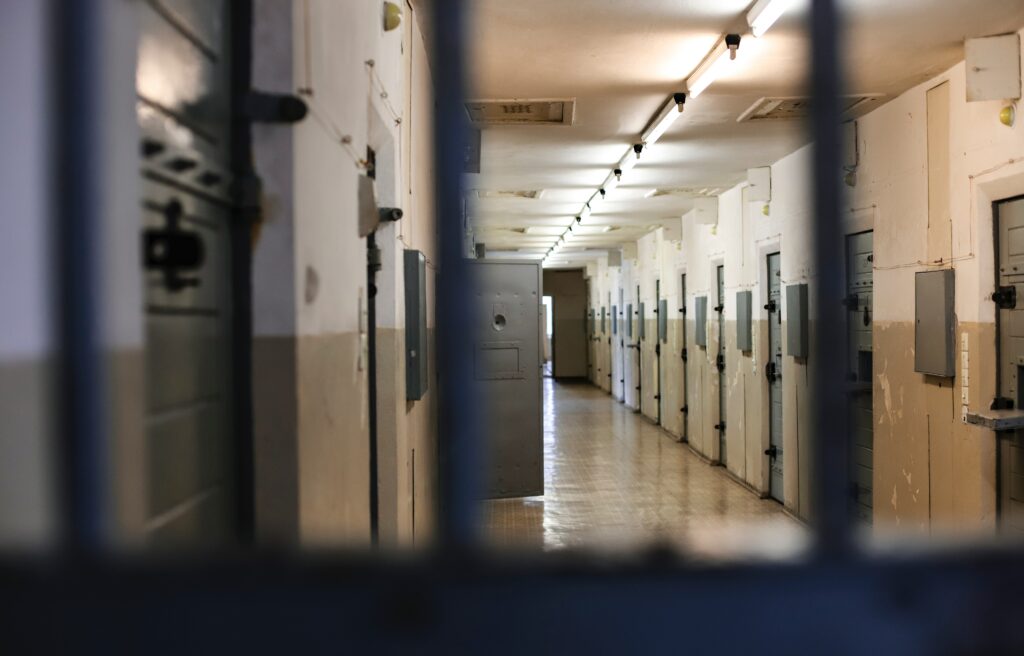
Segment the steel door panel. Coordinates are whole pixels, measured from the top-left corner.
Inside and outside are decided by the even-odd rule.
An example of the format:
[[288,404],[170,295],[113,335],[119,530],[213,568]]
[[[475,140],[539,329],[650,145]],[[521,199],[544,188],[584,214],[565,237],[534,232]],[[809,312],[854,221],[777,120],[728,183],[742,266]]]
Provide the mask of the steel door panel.
[[541,269],[538,263],[497,260],[474,260],[471,266],[476,278],[477,293],[472,330],[475,367],[481,396],[486,458],[486,495],[493,498],[543,495],[543,438],[542,421],[540,333]]
[[191,402],[221,400],[228,379],[223,356],[229,347],[222,320],[218,317],[195,316],[172,314],[161,315],[150,313],[146,320],[146,382],[147,410],[152,413],[186,406]]
[[846,236],[846,278],[847,356],[848,378],[853,386],[847,393],[848,419],[848,450],[851,497],[850,504],[852,517],[868,523],[872,522],[873,492],[873,371],[873,233],[869,231]]
[[773,304],[775,309],[767,314],[769,351],[767,361],[775,366],[776,378],[768,381],[770,422],[769,429],[769,446],[775,448],[775,455],[769,457],[770,476],[769,481],[769,492],[772,498],[784,502],[784,471],[783,392],[781,378],[783,359],[781,295],[781,258],[779,252],[767,255],[766,262],[768,287],[767,294],[769,306]]
[[[719,403],[719,459],[723,466],[727,464],[726,414],[727,406],[727,380],[726,371],[724,367],[719,370],[718,381]],[[725,323],[725,311],[717,311],[718,358],[726,358],[725,340],[726,336]],[[718,306],[724,306],[725,300],[725,281],[724,266],[719,265],[716,270],[717,285],[716,290],[716,300]]]

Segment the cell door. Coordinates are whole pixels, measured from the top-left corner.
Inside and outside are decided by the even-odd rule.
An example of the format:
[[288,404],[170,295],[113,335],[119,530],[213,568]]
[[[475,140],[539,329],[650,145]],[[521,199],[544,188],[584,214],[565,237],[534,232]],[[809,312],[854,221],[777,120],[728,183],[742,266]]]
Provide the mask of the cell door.
[[636,407],[637,411],[642,411],[642,389],[643,385],[642,376],[642,343],[644,335],[644,322],[645,318],[644,307],[640,294],[640,286],[638,285],[636,289],[636,306],[635,313],[636,323],[634,349],[636,380],[635,390],[636,392]]
[[[626,361],[626,352],[624,331],[620,328],[618,333],[619,345],[619,380],[621,399],[624,403],[626,399],[625,383]],[[629,310],[631,309],[625,305],[624,291],[621,287],[619,290],[619,304],[618,308],[620,319],[620,324],[627,325],[631,319]],[[631,335],[631,330],[625,330]]]
[[543,443],[539,337],[541,270],[539,262],[482,259],[471,261],[476,276],[477,294],[471,330],[473,354],[474,377],[482,398],[484,453],[487,465],[485,476],[487,497],[495,498],[543,495]]
[[847,340],[849,431],[849,465],[852,514],[856,519],[870,523],[873,515],[873,406],[872,382],[873,233],[869,231],[848,236],[846,249],[847,271],[847,292],[846,303],[848,322]]
[[780,502],[784,502],[783,447],[783,395],[781,377],[783,357],[782,336],[781,287],[780,253],[774,253],[767,256],[768,301],[766,307],[768,314],[768,339],[769,343],[768,360],[766,364],[766,378],[769,394],[769,448],[767,453],[769,457],[770,475],[769,491],[772,498]]
[[718,373],[719,421],[716,427],[719,433],[720,462],[723,466],[727,464],[726,420],[727,388],[725,368],[725,338],[726,334],[724,313],[725,295],[724,266],[720,265],[716,270],[717,304],[715,308],[718,316],[718,341],[716,361],[716,366]]
[[655,342],[655,393],[654,397],[656,408],[657,424],[662,425],[662,406],[661,402],[662,394],[662,376],[661,355],[662,343],[666,337],[665,324],[667,318],[664,303],[661,298],[660,287],[660,280],[655,280],[655,306],[654,310],[656,314],[657,335]]
[[[1020,383],[1021,371],[1024,366],[1024,198],[997,205],[998,237],[998,300],[998,349],[997,360],[998,382],[998,396],[1011,403],[1013,408],[1024,408],[1024,394]],[[1024,429],[999,433],[999,449],[998,453],[999,521],[1002,529],[1015,533],[1024,532]]]
[[688,441],[688,415],[689,411],[688,402],[689,381],[688,376],[688,350],[686,316],[686,275],[681,273],[680,280],[680,312],[681,318],[680,322],[681,338],[682,379],[681,402],[681,412],[683,416],[681,435],[683,441]]
[[235,387],[232,382],[231,198],[229,194],[230,74],[229,2],[225,0],[156,1],[137,3],[140,29],[137,84],[137,114],[141,135],[141,215],[144,266],[145,366],[146,531],[150,542],[190,546],[223,543],[238,536],[237,452],[232,418]]

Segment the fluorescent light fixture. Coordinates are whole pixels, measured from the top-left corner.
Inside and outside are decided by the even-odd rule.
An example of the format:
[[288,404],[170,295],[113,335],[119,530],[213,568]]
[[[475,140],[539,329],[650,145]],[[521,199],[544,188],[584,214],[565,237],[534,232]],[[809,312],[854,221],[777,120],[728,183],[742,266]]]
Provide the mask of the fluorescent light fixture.
[[747,22],[751,29],[753,36],[758,37],[762,36],[781,16],[786,10],[792,6],[794,0],[758,0],[747,14]]
[[720,76],[731,60],[735,58],[739,46],[740,36],[735,34],[729,34],[715,46],[708,56],[687,80],[687,88],[691,99],[698,97],[712,83]]
[[686,97],[685,93],[676,93],[662,110],[654,122],[642,136],[642,142],[648,147],[657,142],[682,114]]

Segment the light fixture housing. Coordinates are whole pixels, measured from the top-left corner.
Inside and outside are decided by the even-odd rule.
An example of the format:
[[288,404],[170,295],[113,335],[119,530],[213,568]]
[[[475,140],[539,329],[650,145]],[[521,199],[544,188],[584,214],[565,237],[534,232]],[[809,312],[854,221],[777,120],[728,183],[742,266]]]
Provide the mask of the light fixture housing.
[[579,222],[581,225],[588,220],[592,213],[592,208],[588,202],[584,207],[580,214],[579,218]]
[[735,58],[740,42],[740,34],[727,34],[713,49],[709,55],[691,75],[687,80],[687,88],[690,100],[696,98],[721,75],[728,63]]
[[645,146],[649,147],[658,141],[683,113],[686,97],[686,93],[675,93],[659,114],[655,120],[644,133],[642,136],[642,140]]
[[747,21],[752,33],[754,37],[761,37],[782,15],[786,10],[792,6],[794,0],[758,0],[747,14]]

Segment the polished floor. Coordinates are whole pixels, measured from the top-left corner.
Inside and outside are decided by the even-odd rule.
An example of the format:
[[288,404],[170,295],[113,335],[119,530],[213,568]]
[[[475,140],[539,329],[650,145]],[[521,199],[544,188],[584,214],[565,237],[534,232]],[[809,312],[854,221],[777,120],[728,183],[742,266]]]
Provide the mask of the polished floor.
[[583,384],[563,384],[546,377],[544,381],[545,496],[487,501],[484,521],[493,546],[550,550],[570,547],[603,550],[627,550],[655,545],[669,546],[693,556],[710,558],[785,557],[804,548],[807,534],[802,525],[784,513],[777,501],[761,499],[731,478],[723,469],[703,462],[684,444],[677,443],[661,430],[595,387]]

